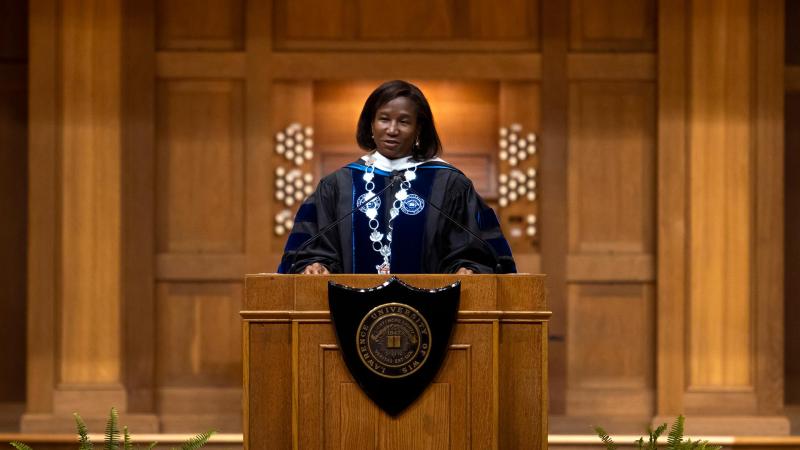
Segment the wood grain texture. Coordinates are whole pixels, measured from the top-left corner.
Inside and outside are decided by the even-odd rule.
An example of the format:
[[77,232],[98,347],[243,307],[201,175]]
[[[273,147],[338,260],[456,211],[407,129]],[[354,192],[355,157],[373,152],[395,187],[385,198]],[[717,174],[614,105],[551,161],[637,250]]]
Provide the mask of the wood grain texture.
[[542,147],[548,150],[542,152],[539,171],[542,189],[548,193],[542,196],[540,203],[542,217],[548,218],[541,221],[541,271],[548,274],[548,296],[554,316],[549,328],[551,335],[556,338],[549,349],[550,411],[554,414],[563,414],[565,410],[565,396],[567,369],[565,348],[563,342],[566,332],[566,256],[568,252],[567,189],[567,178],[569,91],[567,73],[567,59],[569,32],[569,4],[565,2],[553,2],[547,1],[542,3],[542,111],[547,111],[542,116]]
[[687,212],[688,171],[687,144],[686,139],[688,131],[686,111],[688,88],[685,75],[688,63],[685,52],[687,40],[687,2],[679,0],[671,4],[659,1],[658,110],[658,261],[657,325],[658,329],[657,346],[657,411],[663,415],[676,415],[684,411],[682,393],[685,386],[685,308],[688,274],[686,246],[688,217]]
[[156,15],[157,44],[159,49],[206,50],[241,49],[244,41],[244,2],[240,0],[204,0],[200,1],[188,0],[160,0],[155,2],[157,7]]
[[655,9],[655,0],[640,1],[632,0],[570,0],[570,49],[582,51],[613,50],[621,51],[640,50],[652,50],[655,46],[655,24],[656,20]]
[[654,172],[655,146],[654,93],[653,86],[648,83],[620,82],[577,82],[570,86],[570,131],[568,184],[569,188],[569,248],[571,253],[619,252],[624,253],[651,253],[654,249]]
[[647,416],[653,413],[654,379],[655,361],[650,350],[654,344],[654,297],[652,284],[594,284],[584,283],[569,286],[569,337],[567,352],[570,366],[567,396],[567,413],[577,416],[599,414],[620,414],[620,409]]
[[752,346],[753,324],[751,320],[752,252],[749,243],[753,237],[751,218],[753,171],[751,163],[752,116],[751,66],[738,63],[752,57],[749,1],[741,0],[732,2],[694,2],[690,7],[690,31],[693,37],[690,48],[689,88],[691,93],[689,137],[690,199],[689,249],[691,253],[688,327],[690,331],[689,350],[688,385],[697,387],[752,386],[755,359]]
[[475,0],[458,3],[440,0],[434,2],[417,0],[400,4],[373,2],[362,0],[329,0],[321,2],[278,0],[274,4],[276,48],[281,49],[326,49],[349,50],[391,45],[392,39],[407,49],[431,48],[436,49],[473,48],[481,43],[487,49],[499,50],[510,49],[509,44],[521,48],[533,49],[538,45],[539,3],[519,0],[503,0],[499,1]]
[[530,52],[487,53],[472,51],[453,52],[445,58],[438,54],[427,52],[417,52],[387,53],[380,48],[373,48],[368,51],[342,53],[318,51],[273,53],[271,59],[272,65],[270,73],[276,79],[358,79],[364,77],[364,67],[370,67],[370,77],[377,79],[396,79],[401,73],[404,78],[425,79],[455,79],[470,80],[476,79],[491,80],[535,80],[541,76],[541,59],[539,54]]
[[115,383],[121,381],[121,340],[108,338],[119,335],[120,329],[121,167],[121,3],[88,0],[74,0],[61,5],[62,23],[60,36],[61,70],[60,117],[64,124],[59,135],[63,157],[61,165],[63,226],[61,233],[62,255],[60,369],[60,382],[65,383]]
[[[57,62],[56,33],[57,17],[55,3],[50,0],[32,0],[30,4],[30,17],[29,21],[31,38],[29,52],[29,123],[28,162],[29,167],[28,218],[28,231],[29,241],[27,267],[28,314],[27,319],[27,414],[48,412],[52,407],[52,388],[55,382],[55,315],[57,276],[59,218],[57,212],[60,201],[58,193],[59,173],[57,169],[59,159],[57,109],[52,99],[56,97],[56,73],[49,69]],[[24,417],[20,428],[25,430],[26,422]]]
[[576,53],[568,55],[568,76],[570,80],[612,80],[616,81],[629,80],[653,81],[656,77],[656,56],[652,53]]
[[[162,283],[157,283],[156,340],[159,344],[156,350],[156,379],[159,390],[163,392],[164,388],[207,387],[238,387],[241,379],[241,331],[237,313],[240,308],[243,293],[241,283]],[[162,404],[161,411],[191,413],[196,406],[178,411],[168,410],[172,405]]]
[[157,194],[156,240],[159,253],[222,252],[242,252],[244,237],[244,204],[243,95],[241,83],[231,81],[175,81],[159,81],[157,99],[157,159],[156,172]]
[[137,326],[126,326],[124,339],[125,373],[129,412],[153,412],[155,408],[154,374],[155,370],[155,328],[153,319],[155,311],[155,264],[153,250],[155,246],[155,185],[154,181],[155,151],[155,121],[154,32],[154,2],[126,0],[124,4],[123,55],[130,69],[123,71],[123,90],[122,207],[123,223],[122,264],[123,313],[125,322]]
[[784,115],[783,68],[784,42],[784,2],[772,0],[760,3],[754,14],[756,60],[754,64],[755,100],[753,128],[755,140],[754,181],[754,242],[755,262],[754,285],[756,293],[754,298],[757,336],[756,387],[759,392],[758,401],[758,413],[763,414],[783,414],[784,392],[784,378],[781,372],[784,367],[784,355],[791,359],[792,353],[785,351],[781,321],[784,316],[784,283],[785,277],[784,260],[785,236],[784,221]]

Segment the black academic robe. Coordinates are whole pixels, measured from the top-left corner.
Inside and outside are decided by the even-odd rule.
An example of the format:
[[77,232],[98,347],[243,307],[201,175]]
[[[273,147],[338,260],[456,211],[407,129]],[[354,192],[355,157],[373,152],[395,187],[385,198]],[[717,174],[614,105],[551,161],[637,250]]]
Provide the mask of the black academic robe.
[[[453,273],[461,267],[469,268],[478,273],[494,273],[498,264],[502,273],[515,273],[516,269],[509,245],[503,235],[495,213],[476,192],[472,183],[461,171],[444,162],[431,161],[418,166],[402,212],[394,219],[391,246],[391,273]],[[361,159],[323,178],[313,194],[300,206],[279,267],[278,273],[297,273],[310,264],[318,262],[326,266],[331,273],[376,273],[384,258],[373,249],[367,217],[357,206],[358,199],[367,193],[363,176],[367,168]],[[385,234],[391,206],[400,187],[399,181],[380,196],[379,219],[379,231]],[[375,168],[373,193],[377,193],[403,171],[392,174]],[[484,242],[452,223],[433,206],[438,207],[476,235],[482,238]],[[344,216],[342,221],[328,231],[308,241],[324,228]]]

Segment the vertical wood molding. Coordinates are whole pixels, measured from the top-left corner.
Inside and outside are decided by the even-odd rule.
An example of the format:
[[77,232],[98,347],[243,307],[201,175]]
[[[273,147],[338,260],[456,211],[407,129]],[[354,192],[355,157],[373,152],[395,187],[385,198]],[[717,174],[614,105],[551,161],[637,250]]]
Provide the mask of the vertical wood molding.
[[541,239],[542,271],[547,274],[549,302],[554,315],[550,323],[550,334],[561,339],[550,343],[550,363],[549,367],[550,393],[550,414],[564,414],[566,407],[566,387],[567,369],[566,347],[564,340],[566,333],[567,292],[566,286],[567,222],[567,188],[566,184],[567,170],[568,96],[567,67],[567,55],[569,8],[567,2],[543,1],[542,6],[542,82],[541,111],[548,112],[542,115],[541,129],[543,150],[540,158],[540,170],[542,186],[540,208],[542,218],[541,225]]
[[58,115],[55,101],[58,72],[53,69],[57,60],[56,38],[57,32],[57,3],[53,0],[31,0],[29,12],[29,168],[28,248],[27,361],[27,414],[50,412],[55,381],[55,311],[58,292],[58,243],[59,211],[58,188],[60,176],[57,170],[59,147],[56,134]]
[[155,311],[155,226],[154,221],[155,199],[155,117],[155,0],[124,0],[123,45],[122,53],[125,63],[123,74],[122,182],[122,295],[125,329],[124,339],[125,373],[129,412],[153,412],[155,408],[154,380],[156,331],[154,323]]
[[685,341],[686,267],[686,241],[687,205],[686,189],[687,181],[686,141],[686,60],[685,55],[686,37],[686,0],[663,1],[659,1],[658,72],[658,272],[657,313],[658,334],[657,343],[657,414],[662,415],[677,415],[683,411]]
[[755,180],[754,245],[755,325],[756,329],[755,344],[758,350],[756,368],[756,388],[758,392],[758,413],[763,414],[782,414],[784,399],[784,256],[784,90],[785,1],[781,0],[762,0],[753,8],[755,12],[755,112],[754,123],[755,145],[754,172]]

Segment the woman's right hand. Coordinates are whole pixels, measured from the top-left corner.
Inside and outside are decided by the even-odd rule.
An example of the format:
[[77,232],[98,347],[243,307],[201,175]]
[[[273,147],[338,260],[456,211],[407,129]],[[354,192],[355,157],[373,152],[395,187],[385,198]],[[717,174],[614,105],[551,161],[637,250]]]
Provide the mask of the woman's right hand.
[[327,268],[323,265],[317,262],[315,262],[305,267],[302,274],[317,274],[326,275],[330,274]]

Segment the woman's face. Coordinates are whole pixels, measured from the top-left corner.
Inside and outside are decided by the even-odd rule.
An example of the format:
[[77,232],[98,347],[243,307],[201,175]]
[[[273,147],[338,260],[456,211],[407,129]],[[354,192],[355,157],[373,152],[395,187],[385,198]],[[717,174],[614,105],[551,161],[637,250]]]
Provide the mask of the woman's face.
[[402,158],[412,154],[413,146],[418,136],[417,109],[415,104],[407,97],[398,97],[383,105],[377,110],[372,123],[372,129],[373,139],[380,154],[390,159]]

